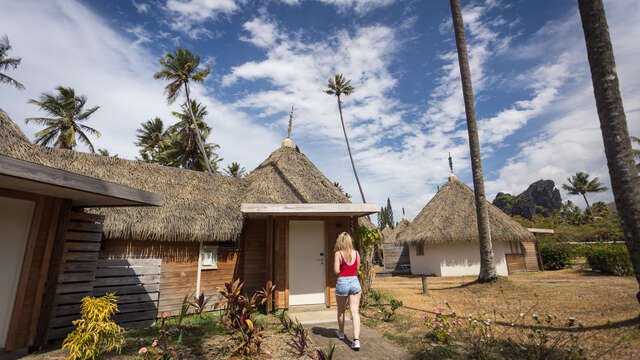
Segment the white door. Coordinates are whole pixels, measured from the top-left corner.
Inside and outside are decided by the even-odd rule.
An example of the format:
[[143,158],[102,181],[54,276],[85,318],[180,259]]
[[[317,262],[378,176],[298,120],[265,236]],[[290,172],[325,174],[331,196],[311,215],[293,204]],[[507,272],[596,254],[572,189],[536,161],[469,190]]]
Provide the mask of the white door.
[[0,295],[0,349],[4,348],[7,334],[12,312],[26,246],[27,240],[29,235],[35,202],[19,199],[0,197],[0,250]]
[[325,254],[324,221],[290,221],[289,230],[289,302],[290,306],[297,305],[325,304]]

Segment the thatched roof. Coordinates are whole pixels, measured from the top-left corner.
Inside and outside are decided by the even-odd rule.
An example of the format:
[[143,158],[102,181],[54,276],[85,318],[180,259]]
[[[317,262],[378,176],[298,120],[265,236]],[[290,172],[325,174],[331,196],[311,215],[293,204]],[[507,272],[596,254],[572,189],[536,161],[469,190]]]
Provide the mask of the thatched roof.
[[399,235],[407,230],[409,226],[411,223],[405,218],[403,218],[394,229],[393,233],[391,236],[391,242],[392,242],[397,245],[402,245],[402,242],[398,240]]
[[[453,179],[443,186],[408,226],[405,230],[397,233],[397,240],[404,243],[415,243],[436,244],[460,242],[479,242],[477,226],[474,191],[457,179]],[[492,241],[535,241],[535,237],[522,226],[496,207],[487,202],[489,215]]]
[[90,211],[106,215],[104,229],[106,238],[133,239],[141,239],[165,241],[235,241],[241,231],[243,222],[240,210],[240,200],[244,184],[238,179],[220,175],[216,175],[135,161],[84,153],[62,149],[54,149],[32,144],[4,112],[0,109],[0,154],[27,161],[57,168],[159,194],[164,197],[164,205],[160,207],[134,207],[91,209]]
[[392,236],[394,232],[394,230],[387,224],[383,230],[379,232],[381,233],[380,234],[382,242],[386,243],[389,242],[393,242]]
[[[243,180],[217,174],[211,175],[206,173],[117,158],[96,155],[61,149],[53,149],[32,144],[6,114],[0,110],[0,154],[48,166],[57,168],[159,194],[164,197],[163,207],[111,208],[92,209],[88,211],[105,214],[104,232],[106,238],[169,241],[235,241],[242,231],[243,219],[240,209],[240,203],[348,203],[346,196],[325,177],[305,155],[290,147],[280,147]],[[364,217],[359,219],[359,223],[371,229],[374,225]]]
[[345,195],[325,177],[305,155],[290,147],[281,147],[275,151],[246,177],[247,188],[242,201],[248,203],[345,203],[349,202]]

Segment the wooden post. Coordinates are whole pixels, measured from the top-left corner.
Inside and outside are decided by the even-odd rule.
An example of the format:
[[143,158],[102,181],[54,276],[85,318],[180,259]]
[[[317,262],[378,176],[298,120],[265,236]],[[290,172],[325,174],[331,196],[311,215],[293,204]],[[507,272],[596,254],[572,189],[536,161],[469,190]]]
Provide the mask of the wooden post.
[[196,292],[195,296],[198,297],[200,296],[201,274],[201,270],[202,264],[201,257],[203,246],[203,241],[201,238],[199,245],[198,261],[197,268],[196,288]]
[[427,283],[427,276],[426,274],[422,274],[421,279],[422,277],[422,292],[423,294],[427,294],[428,290]]
[[[274,219],[272,215],[267,218],[266,231],[266,284],[267,290],[273,282],[273,237],[274,225],[273,227]],[[266,304],[267,313],[271,312],[273,308],[272,303],[274,299],[270,299]]]

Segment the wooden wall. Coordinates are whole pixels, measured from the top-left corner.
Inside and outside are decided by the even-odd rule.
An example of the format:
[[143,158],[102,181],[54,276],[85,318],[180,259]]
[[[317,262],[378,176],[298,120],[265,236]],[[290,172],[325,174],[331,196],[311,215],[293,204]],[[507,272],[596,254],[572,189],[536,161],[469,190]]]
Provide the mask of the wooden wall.
[[393,243],[384,243],[382,244],[384,263],[384,269],[391,271],[405,271],[410,263],[409,249],[407,245],[398,246]]
[[524,250],[524,260],[525,266],[527,271],[539,271],[540,269],[538,265],[537,248],[537,242],[529,241],[523,241],[521,243]]
[[[266,274],[267,270],[266,266],[267,254],[266,248],[267,230],[267,219],[247,219],[242,237],[243,247],[243,251],[241,259],[242,267],[241,279],[245,282],[244,288],[245,292],[250,294],[265,287],[266,281]],[[277,256],[275,261],[282,261]]]
[[[100,256],[104,258],[115,259],[143,259],[148,258],[162,259],[158,313],[167,312],[173,315],[179,314],[182,301],[185,295],[194,296],[196,289],[197,270],[199,251],[199,242],[169,242],[118,240],[105,240]],[[218,296],[217,288],[234,279],[234,275],[238,274],[237,264],[238,254],[236,250],[218,247],[218,269],[202,270],[201,275],[201,291],[207,296]],[[205,243],[205,245],[216,245],[216,243]]]
[[5,344],[5,352],[41,344],[44,340],[49,318],[50,306],[51,302],[42,300],[52,298],[52,291],[55,291],[55,277],[57,273],[56,268],[60,261],[55,255],[61,256],[61,252],[57,250],[64,241],[63,234],[59,229],[65,229],[71,212],[71,202],[66,200],[9,190],[0,189],[0,196],[18,198],[36,201],[29,237],[27,243],[17,288],[15,301]]

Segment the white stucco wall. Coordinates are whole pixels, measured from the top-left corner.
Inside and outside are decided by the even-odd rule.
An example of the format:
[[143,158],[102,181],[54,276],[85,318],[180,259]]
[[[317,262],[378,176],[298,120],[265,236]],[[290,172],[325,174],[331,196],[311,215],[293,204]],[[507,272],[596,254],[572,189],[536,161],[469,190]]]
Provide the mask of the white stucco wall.
[[[480,257],[478,244],[468,243],[452,244],[430,245],[425,246],[424,252],[424,256],[416,256],[416,246],[411,246],[409,251],[410,255],[411,269],[412,274],[434,274],[437,276],[455,276],[478,275],[480,268]],[[509,243],[495,242],[493,246],[497,271],[499,276],[507,276],[508,272],[505,255],[507,253],[511,253]]]
[[0,197],[0,250],[0,294],[0,349],[4,348],[7,333],[12,312],[26,245],[29,234],[35,203],[32,201],[10,198]]

